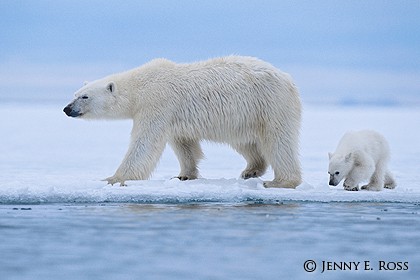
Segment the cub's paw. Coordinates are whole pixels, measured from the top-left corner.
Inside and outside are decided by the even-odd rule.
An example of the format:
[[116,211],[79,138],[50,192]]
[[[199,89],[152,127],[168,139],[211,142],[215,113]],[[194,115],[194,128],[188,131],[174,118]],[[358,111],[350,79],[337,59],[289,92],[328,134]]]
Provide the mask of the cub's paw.
[[379,191],[383,189],[380,187],[381,186],[368,184],[361,187],[362,190],[375,191]]
[[359,191],[359,190],[358,186],[349,186],[344,184],[344,186],[343,184],[345,190],[348,191]]
[[392,183],[388,183],[384,184],[384,188],[389,189],[395,189],[396,185],[393,181]]
[[178,177],[174,177],[180,180],[181,181],[193,180],[197,178],[195,178],[187,176],[176,176]]

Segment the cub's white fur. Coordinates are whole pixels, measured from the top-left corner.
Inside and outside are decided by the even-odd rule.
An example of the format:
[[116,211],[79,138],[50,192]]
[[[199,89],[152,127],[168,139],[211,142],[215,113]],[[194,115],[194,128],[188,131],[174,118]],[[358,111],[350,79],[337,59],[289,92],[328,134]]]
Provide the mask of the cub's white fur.
[[301,183],[301,173],[298,155],[298,147],[301,119],[301,104],[298,92],[289,75],[278,70],[268,63],[251,57],[230,56],[191,64],[178,64],[165,59],[156,59],[138,68],[119,74],[115,74],[87,84],[77,91],[74,99],[64,110],[67,115],[87,119],[133,119],[130,145],[124,159],[114,175],[106,179],[110,184],[119,183],[123,184],[128,180],[140,180],[149,178],[157,163],[167,142],[173,148],[179,160],[181,170],[178,178],[182,180],[194,179],[199,176],[197,166],[199,161],[203,156],[199,141],[204,140],[227,143],[242,155],[248,163],[241,176],[246,179],[263,175],[270,164],[275,172],[275,180],[266,182],[264,186],[293,188]]
[[364,189],[376,191],[382,190],[383,187],[391,189],[395,188],[396,184],[392,175],[386,167],[390,157],[390,151],[389,146],[385,138],[377,132],[368,130],[354,132],[349,132],[344,135],[340,141],[335,152],[329,154],[329,172],[330,177],[329,184],[335,186],[339,184],[341,180],[345,178],[343,185],[346,190],[359,190],[359,184],[364,181],[370,182],[360,188]]

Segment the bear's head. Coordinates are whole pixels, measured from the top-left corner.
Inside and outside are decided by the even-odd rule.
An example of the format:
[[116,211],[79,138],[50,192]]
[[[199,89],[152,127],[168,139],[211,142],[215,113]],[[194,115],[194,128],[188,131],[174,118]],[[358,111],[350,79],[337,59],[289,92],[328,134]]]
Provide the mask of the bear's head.
[[353,158],[352,153],[350,153],[346,155],[338,155],[330,153],[329,154],[329,167],[328,172],[330,177],[329,181],[329,185],[336,186],[349,174],[353,167],[354,162]]
[[107,77],[90,83],[86,83],[82,88],[76,91],[74,100],[66,106],[63,110],[70,117],[90,119],[116,119],[129,118],[128,113],[130,105],[130,102],[124,93],[125,91],[120,89],[118,82],[114,82],[113,77]]

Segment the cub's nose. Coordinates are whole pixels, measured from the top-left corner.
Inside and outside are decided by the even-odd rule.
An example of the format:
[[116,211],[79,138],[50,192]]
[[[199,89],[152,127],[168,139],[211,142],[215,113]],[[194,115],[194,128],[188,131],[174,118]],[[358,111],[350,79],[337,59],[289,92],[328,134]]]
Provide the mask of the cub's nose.
[[329,185],[331,186],[335,186],[339,183],[335,182],[335,181],[333,176],[331,175],[330,174]]

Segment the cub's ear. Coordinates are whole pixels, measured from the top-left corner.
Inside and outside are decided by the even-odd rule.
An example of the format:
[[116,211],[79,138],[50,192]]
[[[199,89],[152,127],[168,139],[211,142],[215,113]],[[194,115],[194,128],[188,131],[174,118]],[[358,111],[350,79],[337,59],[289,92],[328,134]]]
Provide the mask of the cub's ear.
[[331,159],[333,155],[334,154],[330,152],[328,153],[329,159]]
[[115,92],[115,84],[114,82],[110,82],[110,84],[109,82],[106,88],[108,92],[109,91],[111,93]]
[[83,86],[86,86],[89,82],[88,81],[84,81]]
[[350,161],[352,157],[352,153],[348,153],[350,154],[347,154],[345,158],[345,162],[349,162]]

